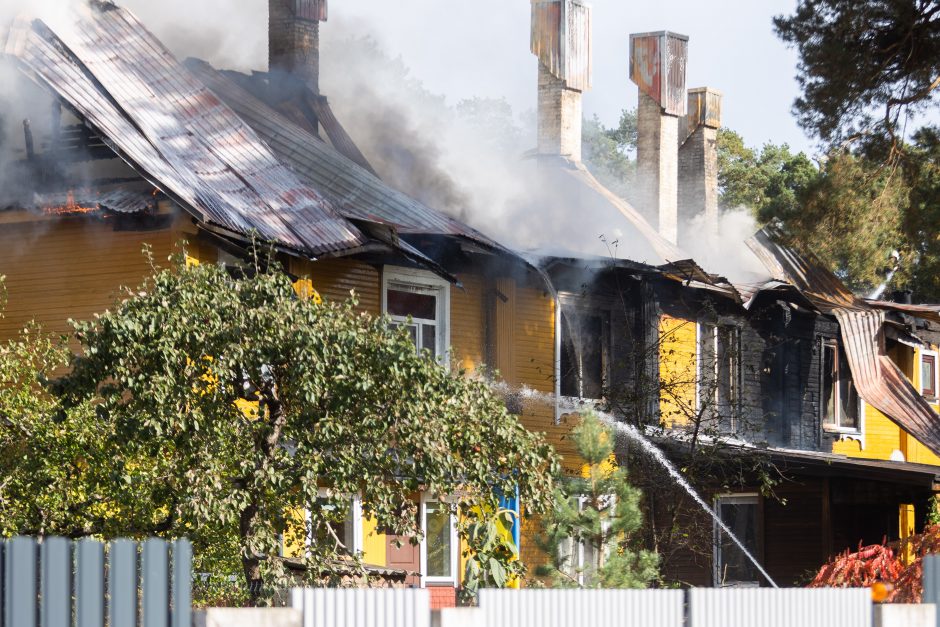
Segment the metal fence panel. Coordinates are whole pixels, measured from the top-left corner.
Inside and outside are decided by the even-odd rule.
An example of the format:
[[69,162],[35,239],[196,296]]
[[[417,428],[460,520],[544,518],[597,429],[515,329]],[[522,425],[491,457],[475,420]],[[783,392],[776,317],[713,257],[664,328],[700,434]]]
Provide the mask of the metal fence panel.
[[683,627],[684,592],[677,590],[553,590],[480,590],[479,605],[484,614],[486,627],[581,627],[585,625],[615,625],[651,627]]
[[137,565],[137,545],[135,541],[122,539],[112,542],[109,549],[108,562],[109,626],[114,627],[125,625],[132,626],[136,624],[137,618],[138,596]]
[[143,543],[141,572],[142,608],[144,627],[168,627],[169,607],[168,562],[167,543],[161,539],[149,539]]
[[192,549],[190,542],[184,538],[173,542],[172,590],[171,603],[173,609],[171,627],[191,627],[192,621],[191,615]]
[[77,627],[104,627],[104,546],[99,542],[85,538],[76,543],[76,579],[75,583],[76,599],[76,619]]
[[4,627],[35,627],[37,612],[37,561],[36,540],[25,537],[17,537],[7,541],[4,575],[5,582],[4,591]]
[[743,588],[708,589],[702,588],[689,590],[689,627],[753,627],[759,625],[763,627],[872,627],[872,605],[870,589],[789,589]]
[[52,537],[44,540],[40,546],[41,596],[40,619],[41,627],[71,627],[71,575],[72,569],[71,542],[63,538]]
[[301,611],[303,618],[303,627],[430,627],[430,597],[427,589],[293,589],[291,595],[291,606]]

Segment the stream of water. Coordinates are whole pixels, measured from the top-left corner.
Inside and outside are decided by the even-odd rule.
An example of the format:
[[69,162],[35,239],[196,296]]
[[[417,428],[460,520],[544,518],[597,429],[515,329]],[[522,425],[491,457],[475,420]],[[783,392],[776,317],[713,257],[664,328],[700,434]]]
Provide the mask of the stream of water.
[[[740,550],[757,569],[772,587],[778,587],[774,581],[751,552],[744,545],[718,515],[687,481],[666,456],[663,451],[634,426],[618,421],[615,417],[595,409],[594,414],[607,424],[640,446],[644,452],[660,465],[677,484],[684,489],[695,502],[713,519],[715,523]],[[527,388],[511,389],[503,384],[498,384],[497,388],[501,391],[516,394],[524,400],[534,400],[552,404],[556,403],[554,396]],[[563,408],[574,412],[586,410],[579,403],[563,398],[558,400]]]

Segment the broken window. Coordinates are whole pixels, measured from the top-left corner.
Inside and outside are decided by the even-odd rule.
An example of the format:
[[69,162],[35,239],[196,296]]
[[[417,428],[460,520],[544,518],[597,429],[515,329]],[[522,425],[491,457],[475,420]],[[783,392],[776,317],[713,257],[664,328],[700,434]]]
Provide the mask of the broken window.
[[608,384],[610,353],[610,312],[606,310],[587,311],[583,309],[565,308],[562,313],[561,390],[563,396],[587,399],[600,399],[604,397]]
[[921,391],[924,397],[931,399],[937,399],[937,380],[936,355],[925,353],[921,355],[921,368],[920,372],[921,378]]
[[[716,515],[740,541],[751,555],[759,559],[760,537],[759,497],[755,494],[735,494],[718,497],[715,502]],[[715,566],[714,573],[716,586],[757,586],[760,582],[759,572],[753,562],[715,522],[714,527],[714,554]]]
[[860,430],[860,398],[854,384],[845,352],[836,339],[824,339],[822,350],[823,354],[822,365],[823,370],[822,381],[822,422],[825,427],[838,430],[855,431]]
[[425,351],[436,360],[443,361],[447,350],[447,330],[446,325],[449,300],[449,285],[444,281],[426,272],[399,270],[387,270],[384,276],[384,309],[390,320],[390,325],[394,328],[405,327],[418,352]]
[[700,323],[699,328],[698,370],[699,374],[699,410],[713,415],[720,430],[730,433],[738,428],[740,373],[740,330],[737,326],[706,323]]

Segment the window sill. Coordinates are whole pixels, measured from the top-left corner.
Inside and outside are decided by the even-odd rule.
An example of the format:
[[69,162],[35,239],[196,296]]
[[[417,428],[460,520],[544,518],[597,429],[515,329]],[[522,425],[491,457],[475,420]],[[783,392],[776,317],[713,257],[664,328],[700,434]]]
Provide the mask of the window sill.
[[860,443],[862,449],[865,449],[865,436],[863,431],[859,429],[853,428],[838,427],[834,425],[823,425],[823,431],[828,434],[838,436],[836,441],[854,440]]

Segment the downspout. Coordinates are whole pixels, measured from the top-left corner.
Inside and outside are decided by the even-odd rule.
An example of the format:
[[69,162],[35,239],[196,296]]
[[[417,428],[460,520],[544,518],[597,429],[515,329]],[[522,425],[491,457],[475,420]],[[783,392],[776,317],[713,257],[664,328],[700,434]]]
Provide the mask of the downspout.
[[554,421],[556,426],[561,423],[561,410],[560,406],[561,392],[561,337],[562,332],[560,302],[558,292],[555,288],[547,272],[542,268],[534,264],[530,264],[539,274],[543,279],[554,303],[554,356],[553,361],[554,395]]

